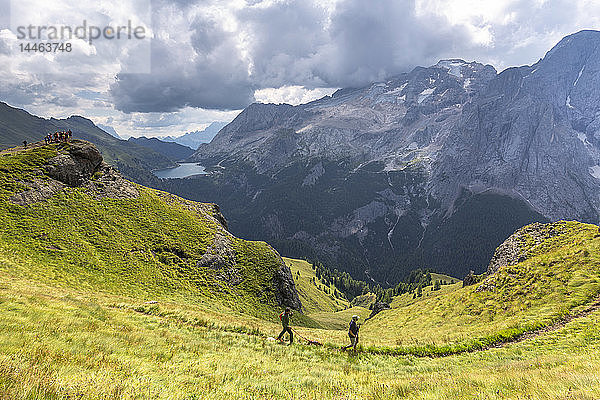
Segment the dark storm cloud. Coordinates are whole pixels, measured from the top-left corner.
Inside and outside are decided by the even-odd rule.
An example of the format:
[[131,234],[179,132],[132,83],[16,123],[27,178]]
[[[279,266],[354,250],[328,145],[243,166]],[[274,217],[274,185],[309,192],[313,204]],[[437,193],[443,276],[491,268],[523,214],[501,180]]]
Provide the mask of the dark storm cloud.
[[252,102],[255,89],[295,86],[314,88],[359,86],[407,71],[418,65],[430,65],[443,58],[456,57],[492,63],[500,67],[533,62],[561,38],[579,28],[599,7],[592,2],[583,0],[575,5],[567,0],[551,0],[541,3],[524,0],[499,3],[498,12],[489,19],[465,9],[465,15],[470,19],[450,22],[442,11],[449,4],[439,0],[426,0],[426,4],[434,4],[432,10],[417,13],[416,0],[340,0],[330,4],[308,0],[266,1],[250,0],[242,7],[215,2],[168,1],[161,0],[154,3],[155,34],[152,58],[152,73],[145,75],[120,75],[110,90],[117,108],[124,111],[173,111],[188,106],[210,109],[239,109]]
[[[185,106],[215,109],[240,109],[252,102],[255,89],[288,85],[301,85],[309,88],[320,87],[356,86],[400,72],[419,64],[432,61],[460,46],[470,45],[469,37],[461,28],[451,27],[447,21],[439,17],[422,19],[415,15],[415,5],[413,0],[382,0],[374,2],[347,0],[339,3],[331,14],[316,2],[304,1],[288,1],[265,5],[259,4],[231,12],[238,25],[234,30],[224,28],[224,21],[201,11],[184,26],[161,26],[158,30],[174,28],[190,32],[189,42],[185,43],[159,37],[153,40],[152,73],[148,75],[137,74],[121,75],[111,89],[117,108],[126,112],[173,111]],[[181,6],[181,1],[171,6]]]
[[212,109],[236,109],[243,108],[253,100],[254,86],[248,78],[247,66],[241,58],[232,35],[224,32],[214,20],[198,17],[186,28],[191,32],[191,41],[184,43],[158,37],[152,41],[151,74],[119,74],[116,82],[111,88],[111,94],[118,109],[127,112],[166,112],[175,111],[186,106],[191,106]]
[[415,2],[411,0],[391,0],[375,1],[366,3],[360,0],[350,0],[340,3],[333,17],[330,32],[330,44],[327,48],[326,59],[331,62],[322,62],[316,66],[318,72],[330,86],[350,86],[361,85],[405,71],[417,65],[429,65],[441,58],[451,56],[456,50],[472,46],[471,40],[467,32],[461,26],[451,26],[445,18],[434,16],[419,17],[415,13]]

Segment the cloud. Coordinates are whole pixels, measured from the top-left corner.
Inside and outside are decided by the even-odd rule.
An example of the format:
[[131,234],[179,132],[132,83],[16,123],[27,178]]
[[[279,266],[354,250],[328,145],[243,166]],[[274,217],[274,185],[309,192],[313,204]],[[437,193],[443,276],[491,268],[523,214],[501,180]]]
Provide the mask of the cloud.
[[185,4],[187,19],[173,14],[176,28],[190,33],[176,40],[171,33],[172,24],[154,27],[158,34],[153,43],[151,75],[120,74],[111,89],[117,108],[126,112],[172,111],[185,106],[208,108],[234,109],[244,107],[252,101],[255,90],[303,85],[307,89],[362,85],[408,69],[420,64],[433,62],[444,55],[451,55],[454,49],[473,45],[468,30],[461,26],[454,26],[443,16],[417,16],[414,0],[384,0],[368,3],[357,0],[344,0],[327,7],[316,1],[292,0],[284,1],[257,2],[245,7],[223,7],[216,11],[210,6],[191,8]]
[[[60,0],[50,3],[39,0],[14,0],[11,11],[18,9],[17,21],[25,23],[60,23],[79,24],[84,18],[99,24],[119,24],[128,19],[145,26],[152,39],[147,51],[127,41],[115,47],[114,42],[100,40],[91,45],[84,40],[73,40],[73,51],[68,54],[27,54],[19,51],[19,42],[13,29],[0,30],[0,80],[2,99],[45,115],[87,112],[99,120],[113,117],[120,130],[132,133],[150,129],[166,130],[168,124],[181,130],[193,125],[191,118],[205,119],[215,110],[239,110],[254,101],[295,103],[310,101],[339,87],[360,86],[409,70],[418,65],[431,65],[441,58],[456,57],[493,64],[500,69],[510,66],[534,63],[564,36],[581,29],[600,27],[600,3],[596,0],[380,0],[368,2],[357,0],[244,0],[219,1],[153,0],[151,9],[148,0],[136,0],[109,5],[91,0]],[[8,10],[7,0],[0,0],[2,11]],[[98,93],[102,95],[91,98],[84,93]],[[7,13],[3,13],[2,24],[6,25]]]
[[[120,75],[111,88],[117,108],[126,112],[170,111],[187,106],[214,109],[235,109],[243,107],[254,99],[268,100],[264,97],[273,94],[272,102],[290,87],[304,87],[308,95],[314,88],[357,87],[409,70],[418,65],[430,65],[443,58],[458,57],[493,64],[500,68],[534,62],[562,37],[576,29],[600,22],[597,17],[590,16],[589,11],[599,8],[593,1],[583,0],[574,5],[572,1],[560,0],[537,1],[525,0],[490,1],[482,0],[381,0],[370,2],[359,0],[339,0],[326,3],[308,0],[267,0],[244,3],[160,3],[167,10],[169,23],[153,27],[159,32],[152,51],[152,75]],[[161,16],[166,12],[159,8],[153,11]],[[293,98],[308,98],[297,93]]]
[[333,94],[336,89],[334,88],[322,88],[308,89],[302,86],[285,86],[278,88],[269,88],[257,90],[254,95],[256,102],[281,104],[284,103],[294,105],[304,104],[319,98]]

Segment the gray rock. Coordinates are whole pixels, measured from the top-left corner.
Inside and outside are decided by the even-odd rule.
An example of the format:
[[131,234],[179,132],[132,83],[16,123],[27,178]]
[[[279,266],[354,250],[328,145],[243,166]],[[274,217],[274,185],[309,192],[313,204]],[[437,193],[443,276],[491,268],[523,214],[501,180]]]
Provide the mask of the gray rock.
[[515,265],[528,259],[533,250],[547,240],[560,234],[560,227],[564,222],[556,222],[558,223],[545,224],[535,223],[524,227],[518,230],[499,246],[493,256],[487,269],[486,275],[491,275],[497,272],[500,267],[505,266]]
[[288,307],[300,311],[302,310],[302,304],[295,286],[294,280],[290,269],[280,257],[279,267],[273,278],[273,286],[275,289],[275,295],[280,306],[283,307]]
[[98,149],[91,143],[79,140],[74,141],[60,148],[57,156],[50,159],[47,164],[41,167],[50,179],[41,179],[44,174],[42,170],[36,171],[40,177],[30,182],[20,182],[29,187],[26,191],[11,196],[9,200],[15,204],[23,206],[47,200],[68,188],[83,187],[87,193],[99,199],[104,198],[124,199],[138,197],[139,193],[135,184],[123,178],[119,172],[105,163]]
[[480,278],[482,277],[475,275],[475,274],[473,270],[472,270],[463,278],[462,283],[463,281],[463,287],[471,286],[476,284],[481,280]]
[[367,319],[365,320],[368,320],[372,318],[376,315],[383,311],[391,308],[390,304],[383,302],[377,302],[373,304],[371,313]]
[[54,179],[72,187],[82,186],[82,184],[91,178],[94,173],[98,170],[103,161],[102,156],[98,150],[93,144],[79,140],[75,140],[66,146],[65,151],[61,151],[59,155],[49,160],[45,168],[48,175]]

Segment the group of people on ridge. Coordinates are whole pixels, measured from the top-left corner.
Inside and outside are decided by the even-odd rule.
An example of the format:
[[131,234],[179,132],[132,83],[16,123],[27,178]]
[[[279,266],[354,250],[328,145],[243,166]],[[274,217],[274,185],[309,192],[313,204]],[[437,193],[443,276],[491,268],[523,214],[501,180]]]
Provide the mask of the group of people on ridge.
[[[281,332],[277,338],[278,341],[283,342],[283,337],[287,332],[290,338],[289,343],[292,344],[294,336],[293,334],[293,330],[290,326],[290,319],[293,313],[288,306],[279,316],[283,328]],[[349,328],[348,333],[350,341],[350,344],[341,348],[344,350],[352,348],[355,351],[358,343],[359,331],[358,319],[360,318],[356,315],[353,315],[349,324]]]
[[45,137],[44,139],[46,144],[64,142],[68,142],[72,137],[72,132],[73,131],[70,130],[66,131],[59,131],[52,133],[48,133]]

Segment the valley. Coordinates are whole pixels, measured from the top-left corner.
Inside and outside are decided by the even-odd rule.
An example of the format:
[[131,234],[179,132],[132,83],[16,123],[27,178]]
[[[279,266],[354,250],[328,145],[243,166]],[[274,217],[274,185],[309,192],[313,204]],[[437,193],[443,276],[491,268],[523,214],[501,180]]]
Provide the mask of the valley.
[[[192,202],[127,181],[103,162],[97,149],[83,140],[0,153],[0,209],[4,218],[0,231],[0,398],[21,399],[245,399],[249,398],[286,399],[488,398],[492,399],[551,398],[596,399],[600,394],[600,310],[591,307],[600,295],[600,234],[596,225],[562,221],[550,224],[532,224],[516,232],[497,249],[486,274],[468,287],[450,276],[432,274],[432,285],[393,298],[390,310],[384,310],[367,321],[369,300],[354,307],[335,285],[325,284],[308,261],[280,257],[268,244],[241,240],[228,233],[226,220],[215,205]],[[308,345],[299,335],[292,346],[280,345],[273,339],[281,329],[277,316],[285,306],[296,309],[291,325],[302,337],[318,341],[322,346]],[[357,352],[339,350],[348,340],[346,324],[352,314],[360,315],[360,345]],[[436,291],[433,284],[437,279],[448,281]]]

